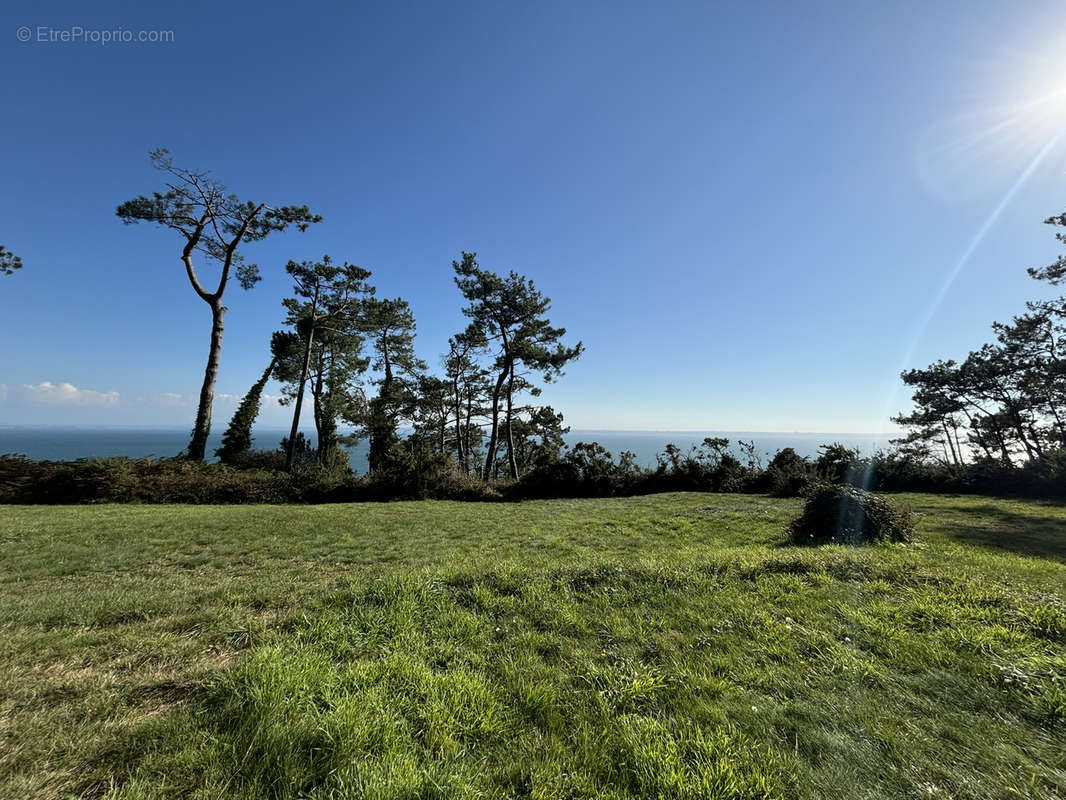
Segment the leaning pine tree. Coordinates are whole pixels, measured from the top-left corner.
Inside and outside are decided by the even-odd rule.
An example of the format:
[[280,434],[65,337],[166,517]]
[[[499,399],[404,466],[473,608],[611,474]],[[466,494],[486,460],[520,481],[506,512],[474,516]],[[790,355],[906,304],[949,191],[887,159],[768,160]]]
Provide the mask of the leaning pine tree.
[[295,335],[286,332],[278,331],[273,334],[271,345],[272,358],[267,368],[239,404],[222,438],[222,446],[214,452],[223,464],[235,464],[239,457],[250,450],[253,442],[252,428],[260,410],[262,393],[276,366],[280,357],[294,346]]

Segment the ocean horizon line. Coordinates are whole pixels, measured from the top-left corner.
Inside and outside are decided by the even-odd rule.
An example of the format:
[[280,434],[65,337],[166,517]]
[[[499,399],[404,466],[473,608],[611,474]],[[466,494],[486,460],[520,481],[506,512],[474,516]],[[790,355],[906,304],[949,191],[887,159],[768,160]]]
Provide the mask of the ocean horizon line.
[[[902,431],[887,431],[795,430],[724,429],[708,428],[683,429],[619,428],[597,428],[571,427],[569,433],[650,434],[654,435],[667,434],[750,434],[795,435],[809,436],[826,435],[884,437],[898,435]],[[191,431],[191,426],[169,425],[113,425],[109,424],[87,425],[56,423],[0,423],[0,430],[9,429],[38,429],[84,431],[114,430],[149,431]],[[274,425],[255,425],[253,429],[263,431],[288,431],[290,426]],[[302,426],[298,429],[303,432],[314,432],[315,428]],[[356,430],[352,427],[341,427],[340,431],[349,432]]]

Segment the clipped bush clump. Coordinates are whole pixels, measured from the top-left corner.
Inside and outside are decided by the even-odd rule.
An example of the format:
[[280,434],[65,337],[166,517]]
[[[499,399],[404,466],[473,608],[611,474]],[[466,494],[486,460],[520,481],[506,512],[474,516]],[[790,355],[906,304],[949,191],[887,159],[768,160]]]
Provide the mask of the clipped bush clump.
[[841,485],[820,485],[809,493],[802,515],[790,524],[788,531],[790,542],[794,544],[841,544],[854,545],[879,542],[906,542],[914,539],[913,517],[908,509],[894,505],[886,499],[853,486]]

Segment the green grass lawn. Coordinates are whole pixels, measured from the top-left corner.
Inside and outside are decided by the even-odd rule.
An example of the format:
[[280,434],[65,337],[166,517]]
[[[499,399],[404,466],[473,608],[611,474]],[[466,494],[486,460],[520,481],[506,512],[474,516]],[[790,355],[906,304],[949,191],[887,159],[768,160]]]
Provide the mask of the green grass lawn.
[[318,506],[199,506],[0,507],[0,798],[731,798],[1066,798],[1066,505],[956,497],[903,496],[919,514],[919,543],[850,549],[784,547],[784,525],[799,512],[799,501],[732,495],[673,494],[639,498],[488,504],[436,502]]

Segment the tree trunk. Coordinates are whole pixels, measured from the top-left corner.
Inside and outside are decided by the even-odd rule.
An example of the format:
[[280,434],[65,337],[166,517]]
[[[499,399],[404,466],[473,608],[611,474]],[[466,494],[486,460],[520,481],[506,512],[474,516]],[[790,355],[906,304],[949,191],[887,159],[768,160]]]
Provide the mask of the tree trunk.
[[314,417],[317,439],[317,453],[319,462],[324,464],[324,458],[328,445],[325,433],[325,416],[323,407],[324,401],[323,391],[324,387],[324,366],[320,363],[319,370],[312,387],[312,394],[314,402]]
[[1047,399],[1048,406],[1055,420],[1056,426],[1059,436],[1059,441],[1061,445],[1066,445],[1066,427],[1058,409],[1057,405],[1049,393]]
[[944,431],[950,451],[952,460],[955,465],[958,466],[959,462],[954,444],[952,440],[950,431],[947,425],[946,421],[942,420],[942,427]]
[[965,466],[966,464],[965,456],[963,452],[959,435],[959,427],[957,422],[952,418],[951,424],[958,456],[958,461],[961,466]]
[[440,415],[439,430],[439,451],[442,456],[446,451],[446,431],[448,419],[447,416],[446,405],[442,398],[439,408]]
[[261,393],[269,380],[273,372],[278,360],[276,356],[272,356],[271,360],[268,367],[264,372],[257,383],[253,386],[253,390]]
[[1014,404],[1009,402],[1007,408],[1014,430],[1025,449],[1029,459],[1033,461],[1034,455],[1034,451],[1033,447],[1025,433],[1022,419]]
[[[464,457],[467,475],[469,475],[472,467],[471,459],[472,447],[471,434],[472,428],[473,410],[475,395],[475,391],[474,387],[469,387],[466,399],[466,404],[465,423],[463,432],[464,450]],[[480,439],[480,430],[479,432],[479,441]]]
[[508,368],[500,372],[495,384],[492,397],[491,418],[490,435],[484,468],[483,479],[487,481],[491,480],[494,472],[499,426],[499,403],[503,385],[508,373]]
[[513,361],[510,366],[506,395],[506,431],[509,461],[510,472],[512,480],[518,480],[518,471],[512,431],[513,401],[514,369]]
[[1034,425],[1031,424],[1027,426],[1031,437],[1032,437],[1032,444],[1038,458],[1042,459],[1044,455],[1043,449],[1040,443],[1040,437],[1038,431],[1034,429]]
[[459,466],[464,474],[468,474],[469,471],[464,450],[464,445],[462,433],[462,417],[461,398],[458,375],[453,380],[453,387],[455,422],[457,457]]
[[984,435],[976,425],[973,417],[963,406],[960,410],[966,418],[969,424],[969,429],[976,438],[977,444],[982,449],[989,460],[993,459],[992,451]]
[[[319,386],[321,398],[318,402],[319,429],[318,455],[321,464],[333,464],[332,459],[339,446],[337,432],[337,414],[334,403],[337,382],[336,373],[336,357],[332,347],[328,354],[328,380],[323,381],[320,376]],[[323,363],[323,374],[327,371]]]
[[997,423],[993,423],[993,428],[1000,448],[1002,460],[1009,465],[1012,461],[1007,443],[1001,427]]
[[209,354],[200,395],[198,409],[192,437],[188,449],[188,457],[193,460],[204,461],[206,446],[211,426],[213,401],[219,366],[226,309],[217,298],[210,303],[212,315],[212,328]]
[[304,362],[301,372],[298,390],[295,400],[294,414],[287,445],[286,458],[286,471],[291,471],[294,463],[296,442],[303,399],[310,363],[314,332],[314,312],[312,312],[312,323],[308,332],[308,337],[305,347]]
[[984,435],[978,430],[972,430],[971,435],[975,438],[978,445],[984,453],[986,458],[991,461],[994,457],[991,449]]
[[388,328],[382,332],[380,343],[383,360],[384,374],[378,396],[375,400],[371,401],[368,461],[368,470],[370,474],[377,474],[385,462],[394,439],[395,428],[391,423],[391,412],[393,405],[393,375],[388,344]]

